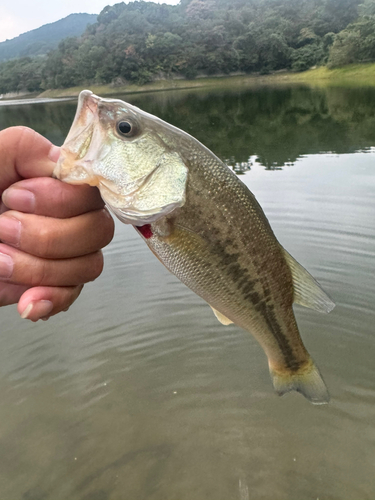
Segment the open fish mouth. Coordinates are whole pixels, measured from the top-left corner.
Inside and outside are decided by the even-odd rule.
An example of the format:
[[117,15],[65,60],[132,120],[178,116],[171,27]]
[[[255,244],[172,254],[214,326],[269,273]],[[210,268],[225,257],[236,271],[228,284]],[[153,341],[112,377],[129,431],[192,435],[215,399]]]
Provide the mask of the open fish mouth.
[[[53,175],[66,183],[77,184],[85,183],[99,188],[102,197],[108,206],[123,222],[137,225],[148,224],[169,213],[185,203],[185,190],[187,178],[187,168],[178,153],[166,149],[165,145],[153,128],[152,123],[155,118],[122,101],[114,99],[102,99],[87,89],[80,94],[76,113],[71,128],[61,149],[61,153]],[[130,126],[128,122],[132,123],[135,132],[126,137],[121,136],[118,126],[121,120]],[[152,150],[150,158],[150,145],[154,139]]]
[[104,100],[87,90],[80,92],[76,113],[70,130],[61,149],[61,154],[53,175],[65,182],[76,184],[86,183],[92,186],[97,186],[101,191],[102,196],[114,211],[120,208],[117,203],[125,205],[131,201],[122,198],[127,197],[132,197],[147,181],[158,167],[158,165],[149,173],[122,186],[121,193],[115,182],[106,178],[94,170],[94,164],[99,162],[108,152],[108,147],[103,147],[106,143],[107,138],[100,124],[99,103]]
[[[100,98],[94,95],[91,91],[86,90],[80,93],[76,113],[71,127],[62,147],[59,159],[56,167],[54,171],[54,176],[65,182],[73,184],[79,184],[86,183],[98,187],[101,181],[98,175],[94,173],[92,166],[94,158],[90,158],[90,150],[94,144],[104,138],[96,137],[93,142],[94,136],[100,134],[100,128],[97,126],[99,122],[98,105]],[[114,185],[111,189],[115,189]],[[109,187],[107,182],[107,189]]]

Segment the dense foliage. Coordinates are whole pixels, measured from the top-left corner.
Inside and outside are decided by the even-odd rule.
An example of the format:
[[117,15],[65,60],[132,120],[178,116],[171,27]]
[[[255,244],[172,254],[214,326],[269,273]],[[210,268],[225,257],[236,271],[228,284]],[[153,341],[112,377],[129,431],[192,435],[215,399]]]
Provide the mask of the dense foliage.
[[347,64],[358,62],[369,62],[375,60],[375,16],[360,17],[356,22],[351,24],[344,30],[337,35],[332,46],[328,63],[328,67],[334,67],[343,66]]
[[230,0],[181,0],[178,6],[139,1],[108,6],[100,13],[96,23],[89,26],[81,37],[65,39],[41,61],[37,59],[12,61],[0,66],[0,93],[23,88],[35,89],[67,87],[92,83],[138,82],[142,84],[157,78],[182,77],[193,78],[199,75],[260,72],[265,73],[285,69],[300,71],[329,61],[333,65],[362,60],[375,60],[375,0]]

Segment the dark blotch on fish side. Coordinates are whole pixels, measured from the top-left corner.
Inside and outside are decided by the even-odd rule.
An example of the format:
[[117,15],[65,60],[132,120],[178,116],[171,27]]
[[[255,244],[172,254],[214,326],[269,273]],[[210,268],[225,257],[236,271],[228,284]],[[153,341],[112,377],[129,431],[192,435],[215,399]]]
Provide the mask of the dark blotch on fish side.
[[297,372],[300,368],[301,364],[295,357],[293,350],[287,337],[284,335],[275,315],[273,305],[267,305],[262,299],[257,305],[256,303],[256,308],[263,316],[267,323],[269,328],[273,335],[282,353],[283,353],[286,366],[289,369],[293,372]]

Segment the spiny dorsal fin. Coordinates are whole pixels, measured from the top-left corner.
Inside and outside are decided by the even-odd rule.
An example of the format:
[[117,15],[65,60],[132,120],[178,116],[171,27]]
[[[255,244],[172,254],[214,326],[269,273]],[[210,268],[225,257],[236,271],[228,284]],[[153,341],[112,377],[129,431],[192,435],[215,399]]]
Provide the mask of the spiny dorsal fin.
[[228,325],[233,323],[233,321],[229,320],[229,319],[214,308],[211,306],[210,306],[212,309],[217,319],[224,325]]
[[335,307],[335,303],[330,298],[323,290],[319,284],[310,274],[306,269],[302,266],[282,247],[287,262],[292,273],[294,289],[294,302],[306,307],[322,312],[328,313]]

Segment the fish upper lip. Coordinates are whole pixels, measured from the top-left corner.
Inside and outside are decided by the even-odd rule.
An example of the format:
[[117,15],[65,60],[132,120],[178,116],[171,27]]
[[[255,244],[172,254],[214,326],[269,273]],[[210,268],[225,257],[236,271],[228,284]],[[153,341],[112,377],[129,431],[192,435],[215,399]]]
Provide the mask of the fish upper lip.
[[[95,172],[95,163],[90,153],[92,145],[94,128],[99,118],[100,106],[101,98],[97,96],[88,90],[83,90],[79,97],[78,107],[74,122],[66,140],[64,145],[67,150],[71,148],[71,152],[74,152],[79,163],[80,168],[85,172],[90,185],[102,186],[107,192],[107,196],[113,199],[106,202],[109,204],[113,203],[117,207],[125,206],[130,199],[136,196],[136,193],[143,190],[150,179],[162,165],[162,161],[158,161],[151,170],[138,179],[126,181],[123,186],[118,188],[115,180],[111,180],[101,176],[99,172]],[[81,138],[82,142],[77,139]]]
[[[87,97],[85,102],[86,106],[93,115],[96,113],[97,113],[99,101],[99,98],[94,94],[90,91],[86,91],[89,92],[91,92]],[[94,109],[92,109],[91,105],[94,105]]]
[[93,110],[90,106],[91,103],[87,103],[86,105],[90,112],[94,115],[96,113],[97,109],[97,105],[96,104],[96,108]]

